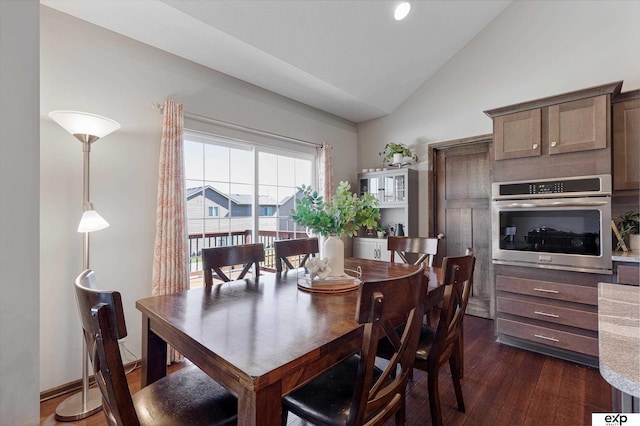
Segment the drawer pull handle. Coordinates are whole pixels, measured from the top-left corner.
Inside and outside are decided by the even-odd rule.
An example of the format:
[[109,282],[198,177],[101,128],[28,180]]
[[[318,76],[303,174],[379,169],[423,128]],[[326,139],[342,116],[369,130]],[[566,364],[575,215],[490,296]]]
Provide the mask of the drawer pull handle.
[[534,313],[540,315],[555,318],[559,318],[559,315],[538,311],[534,311]]
[[543,336],[545,335],[534,334],[534,336],[539,338],[555,342],[559,342],[559,340],[551,337]]
[[548,293],[558,294],[559,292],[560,291],[546,289],[540,288],[534,288],[534,291],[536,291]]

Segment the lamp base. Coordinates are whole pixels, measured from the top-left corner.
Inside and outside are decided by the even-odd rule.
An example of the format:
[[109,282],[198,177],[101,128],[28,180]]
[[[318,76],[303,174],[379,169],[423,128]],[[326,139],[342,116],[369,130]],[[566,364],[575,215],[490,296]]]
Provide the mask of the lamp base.
[[83,410],[83,392],[81,391],[67,398],[58,405],[55,412],[55,420],[62,422],[68,422],[86,418],[102,410],[102,396],[98,388],[88,388],[87,401],[87,406]]

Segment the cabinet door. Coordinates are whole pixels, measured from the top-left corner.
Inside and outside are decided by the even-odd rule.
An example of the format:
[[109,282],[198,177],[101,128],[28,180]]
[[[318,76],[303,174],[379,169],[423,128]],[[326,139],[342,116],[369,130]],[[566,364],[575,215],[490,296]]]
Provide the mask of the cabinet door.
[[383,183],[380,177],[373,176],[371,177],[360,177],[360,195],[367,193],[372,195],[382,202],[384,197]]
[[496,117],[494,120],[494,139],[495,159],[500,160],[536,156],[541,154],[541,109],[535,109]]
[[353,238],[353,256],[357,258],[376,260],[378,259],[378,249],[376,244],[374,240],[370,239],[362,238]]
[[607,95],[595,97],[549,106],[549,154],[557,154],[606,148],[608,139],[607,112],[607,106],[608,102]]
[[376,260],[390,261],[390,253],[387,248],[387,243],[386,239],[357,238],[353,238],[353,256],[357,258]]
[[634,99],[623,102],[615,103],[613,107],[613,186],[614,190],[636,190],[640,189],[640,99]]
[[389,175],[384,177],[384,182],[383,186],[384,190],[384,199],[380,199],[381,203],[402,203],[407,201],[406,180],[406,174],[397,174],[395,175]]
[[378,243],[377,242],[378,250],[378,260],[390,262],[390,252],[387,247],[387,242],[385,238]]

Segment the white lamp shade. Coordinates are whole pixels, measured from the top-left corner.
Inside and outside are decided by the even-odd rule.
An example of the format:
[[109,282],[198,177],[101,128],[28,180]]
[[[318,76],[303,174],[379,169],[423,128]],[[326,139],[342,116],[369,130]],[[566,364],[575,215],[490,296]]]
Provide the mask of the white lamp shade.
[[101,230],[107,228],[110,224],[95,210],[87,210],[83,212],[77,231],[81,233],[91,232]]
[[89,135],[101,138],[111,133],[120,128],[120,123],[105,117],[88,113],[73,111],[61,110],[49,112],[49,115],[52,119],[72,135],[80,134],[85,135]]

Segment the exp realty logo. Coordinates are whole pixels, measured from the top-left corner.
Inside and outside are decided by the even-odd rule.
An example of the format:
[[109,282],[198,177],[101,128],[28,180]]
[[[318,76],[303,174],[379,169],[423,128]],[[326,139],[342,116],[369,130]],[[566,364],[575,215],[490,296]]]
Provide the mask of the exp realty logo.
[[640,426],[640,413],[592,413],[592,426]]

